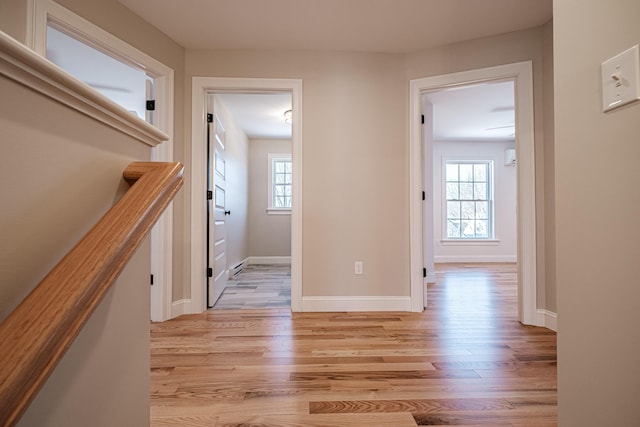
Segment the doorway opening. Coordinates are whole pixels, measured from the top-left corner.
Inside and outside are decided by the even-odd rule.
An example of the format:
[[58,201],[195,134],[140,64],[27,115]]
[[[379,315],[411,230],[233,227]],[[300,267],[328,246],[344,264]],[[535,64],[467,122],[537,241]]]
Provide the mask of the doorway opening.
[[[515,95],[514,116],[515,142],[514,146],[518,156],[517,179],[517,228],[516,239],[518,267],[517,271],[518,293],[518,318],[523,324],[539,325],[536,313],[536,231],[535,176],[533,109],[533,83],[531,62],[519,63],[413,80],[411,81],[410,100],[410,190],[415,196],[410,198],[411,262],[411,288],[413,310],[417,311],[418,306],[427,307],[426,283],[424,272],[433,266],[425,262],[425,256],[433,245],[434,233],[426,228],[433,221],[422,222],[425,215],[433,217],[434,213],[429,211],[430,204],[424,204],[421,198],[415,197],[425,191],[425,180],[433,166],[433,155],[424,149],[422,115],[425,110],[423,103],[425,93],[489,82],[513,81]],[[431,166],[425,165],[425,158],[429,161]]]
[[291,218],[293,177],[292,168],[292,126],[286,113],[292,110],[291,92],[254,93],[246,92],[214,92],[208,96],[207,167],[207,192],[211,196],[207,206],[207,308],[291,308]]
[[[206,228],[207,224],[206,213],[207,193],[206,184],[207,171],[206,162],[206,127],[208,99],[213,96],[223,97],[233,94],[289,94],[291,101],[291,204],[290,213],[291,223],[290,227],[291,299],[291,310],[295,312],[301,310],[302,278],[302,220],[301,216],[302,198],[302,81],[298,79],[269,79],[194,77],[192,88],[192,131],[191,197],[191,268],[190,299],[182,301],[180,309],[183,313],[199,313],[207,309],[207,283]],[[237,266],[232,262],[226,267],[232,275]],[[233,209],[225,209],[231,211],[228,217],[234,217]],[[278,113],[284,122],[284,111]]]

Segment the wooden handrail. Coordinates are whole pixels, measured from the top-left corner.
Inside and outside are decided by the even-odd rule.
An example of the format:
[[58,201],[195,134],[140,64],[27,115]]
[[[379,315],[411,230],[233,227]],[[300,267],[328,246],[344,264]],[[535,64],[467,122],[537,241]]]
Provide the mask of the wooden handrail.
[[129,165],[122,175],[132,186],[124,195],[58,264],[5,320],[0,326],[0,426],[15,425],[82,328],[96,307],[165,208],[182,185],[183,165],[179,163],[136,162]]

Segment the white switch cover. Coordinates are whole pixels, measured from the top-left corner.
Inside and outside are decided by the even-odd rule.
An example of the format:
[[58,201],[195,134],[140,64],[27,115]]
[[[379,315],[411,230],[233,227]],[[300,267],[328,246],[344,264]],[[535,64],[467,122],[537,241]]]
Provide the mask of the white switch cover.
[[602,63],[603,106],[603,111],[609,111],[640,99],[640,50],[638,45],[637,45]]

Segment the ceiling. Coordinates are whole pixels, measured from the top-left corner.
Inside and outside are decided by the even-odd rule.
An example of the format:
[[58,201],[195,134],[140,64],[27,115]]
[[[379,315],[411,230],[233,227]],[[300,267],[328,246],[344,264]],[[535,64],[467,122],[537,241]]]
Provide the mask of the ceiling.
[[539,26],[549,21],[552,16],[552,0],[179,0],[118,0],[124,5],[187,49],[271,49],[409,53],[432,47]]
[[[447,44],[540,26],[552,19],[552,0],[221,0],[118,0],[124,5],[158,28],[186,49],[258,49],[344,51],[405,54]],[[438,140],[513,140],[513,88],[504,83],[461,88],[426,95],[434,105],[434,137]],[[287,108],[281,95],[224,94],[223,101],[250,138],[290,138],[290,126],[284,123],[282,114]]]
[[514,141],[515,123],[515,113],[514,81],[484,83],[453,88],[429,93],[424,95],[433,105],[433,137],[435,141]]
[[292,97],[290,93],[256,94],[248,94],[227,93],[223,94],[215,94],[215,97],[227,107],[234,119],[237,125],[244,131],[248,138],[253,139],[290,139],[292,134],[290,124],[285,123],[284,116],[284,112],[292,108]]

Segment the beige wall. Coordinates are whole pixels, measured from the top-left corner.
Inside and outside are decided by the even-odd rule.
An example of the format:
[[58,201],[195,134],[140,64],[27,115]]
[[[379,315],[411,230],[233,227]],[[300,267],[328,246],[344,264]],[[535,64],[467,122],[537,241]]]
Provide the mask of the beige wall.
[[601,425],[614,426],[640,426],[640,362],[640,334],[638,330],[640,307],[640,267],[638,246],[640,229],[637,225],[640,211],[640,140],[640,102],[606,113],[602,112],[600,63],[640,42],[640,3],[636,0],[619,0],[608,2],[597,0],[555,0],[554,5],[555,119],[555,154],[558,322],[559,424],[564,427]]
[[[305,296],[342,295],[409,295],[407,190],[408,182],[406,124],[407,84],[404,74],[403,56],[377,54],[237,51],[187,51],[186,76],[286,78],[303,78],[303,249],[303,291]],[[353,263],[356,259],[364,261],[364,276],[353,275]]]
[[545,297],[546,287],[555,288],[554,283],[546,283],[545,260],[546,245],[553,245],[553,241],[548,242],[544,239],[547,234],[544,221],[546,200],[545,189],[545,174],[553,173],[553,165],[545,165],[545,147],[549,131],[545,132],[544,117],[545,108],[553,105],[553,100],[545,96],[545,83],[544,75],[545,57],[550,58],[545,53],[545,26],[538,28],[468,41],[435,48],[408,55],[406,62],[406,74],[408,79],[414,79],[525,61],[533,61],[534,97],[535,142],[537,222],[537,256],[538,260],[537,273],[537,308],[547,308]]
[[26,34],[26,23],[27,19],[26,2],[25,0],[0,0],[0,29],[15,39],[25,44]]
[[538,291],[544,291],[544,298],[545,304],[538,306],[552,312],[557,313],[556,296],[556,242],[555,235],[556,231],[555,212],[555,149],[554,142],[555,138],[554,123],[554,100],[553,49],[553,23],[549,22],[543,29],[543,121],[544,143],[543,163],[544,173],[544,212],[542,220],[544,224],[543,242],[539,242],[538,247],[543,247],[545,282],[545,286]]
[[226,225],[227,241],[227,268],[235,266],[249,256],[249,217],[248,213],[249,207],[249,140],[243,130],[238,126],[229,110],[218,98],[214,96],[214,110],[219,116],[225,130],[225,154],[226,186],[225,190],[226,200],[226,209],[231,212],[227,219]]
[[[2,76],[0,84],[0,181],[4,183],[0,216],[0,307],[3,319],[128,188],[122,177],[122,172],[131,161],[150,159],[150,147],[38,94]],[[146,242],[131,261],[63,359],[60,365],[25,414],[20,426],[77,426],[148,425],[149,343],[149,246]]]
[[[186,51],[187,88],[191,76],[285,78],[303,78],[303,296],[348,296],[409,296],[408,173],[408,139],[407,128],[408,80],[460,71],[531,60],[534,68],[535,140],[538,231],[538,308],[554,308],[551,301],[547,305],[546,294],[554,295],[554,285],[545,270],[545,245],[554,244],[545,240],[545,173],[553,173],[553,165],[545,165],[545,144],[544,107],[552,104],[552,99],[545,98],[544,73],[547,29],[539,28],[464,42],[406,55],[229,50],[221,51]],[[352,273],[355,260],[364,260],[364,276],[356,276]],[[185,276],[185,294],[189,282]]]
[[268,153],[291,153],[291,140],[253,139],[250,141],[249,176],[250,180],[249,223],[250,236],[249,251],[250,256],[291,256],[291,215],[271,215],[267,214],[268,198]]

